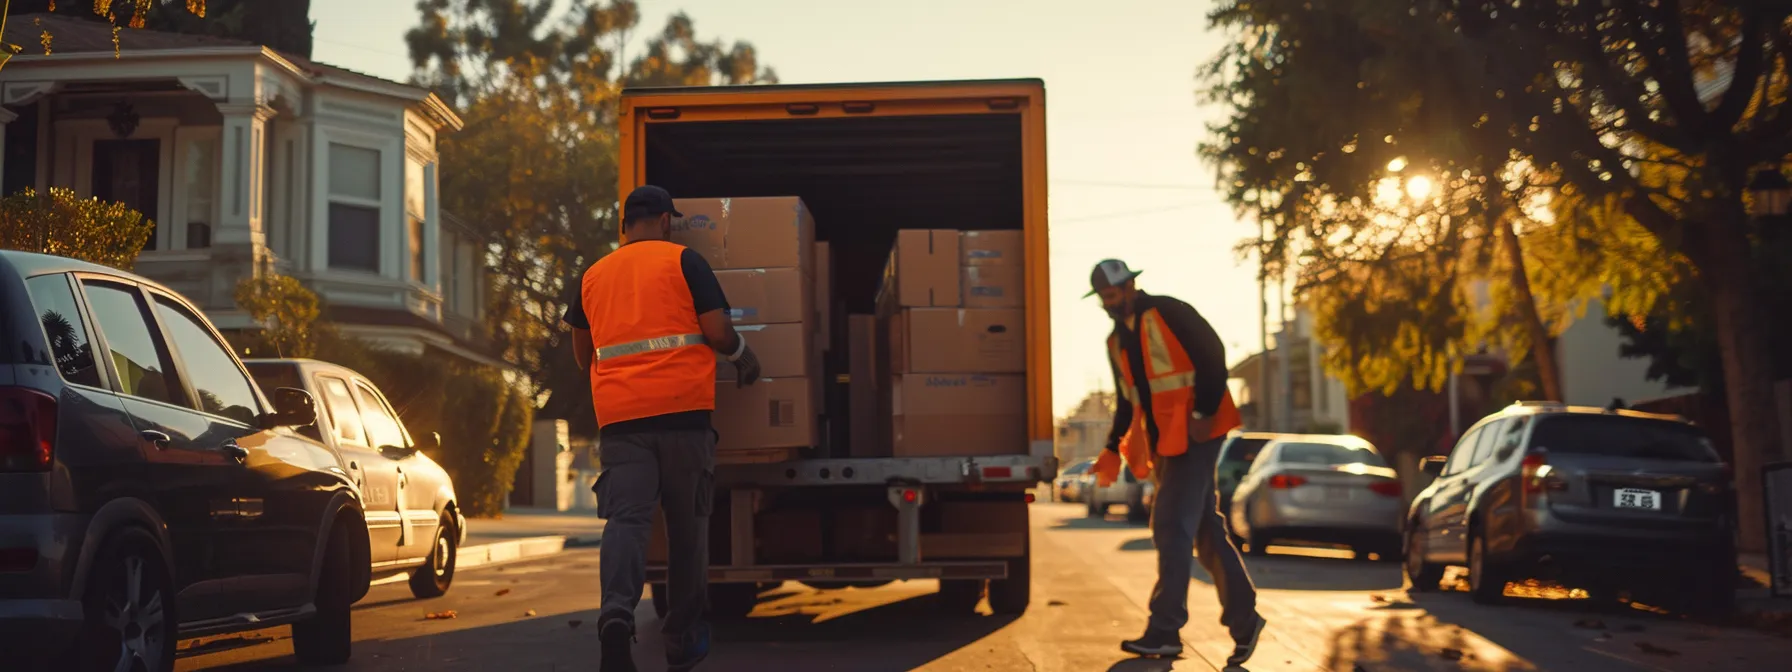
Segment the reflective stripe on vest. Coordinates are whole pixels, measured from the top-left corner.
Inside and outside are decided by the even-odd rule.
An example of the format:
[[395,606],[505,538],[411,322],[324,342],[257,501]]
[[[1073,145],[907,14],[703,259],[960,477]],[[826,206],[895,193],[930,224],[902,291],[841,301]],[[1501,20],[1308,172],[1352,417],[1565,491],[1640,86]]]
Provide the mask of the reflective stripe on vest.
[[1175,373],[1175,364],[1166,344],[1165,331],[1161,316],[1154,308],[1138,316],[1139,325],[1142,329],[1142,339],[1147,351],[1147,373],[1153,391],[1157,391],[1157,377]]
[[1176,373],[1151,378],[1148,383],[1148,388],[1155,394],[1176,390],[1192,388],[1195,382],[1195,375],[1193,371]]
[[613,358],[650,352],[705,344],[705,338],[700,334],[685,334],[654,338],[598,348],[596,354],[596,358],[599,362]]

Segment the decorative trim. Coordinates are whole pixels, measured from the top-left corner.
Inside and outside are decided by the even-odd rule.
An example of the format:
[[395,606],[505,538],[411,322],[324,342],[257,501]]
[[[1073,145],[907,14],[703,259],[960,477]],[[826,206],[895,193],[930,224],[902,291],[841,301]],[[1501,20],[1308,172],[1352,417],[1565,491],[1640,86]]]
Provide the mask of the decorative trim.
[[26,82],[5,82],[3,91],[0,95],[0,104],[9,105],[20,105],[32,102],[59,89],[61,85],[61,81],[28,81]]
[[17,119],[19,115],[13,111],[2,108],[0,108],[0,127],[9,124]]
[[192,76],[177,78],[183,87],[201,94],[216,101],[223,101],[228,99],[228,76]]
[[273,107],[260,103],[221,103],[216,106],[219,112],[226,117],[237,116],[253,116],[255,121],[264,122],[276,116],[277,112]]

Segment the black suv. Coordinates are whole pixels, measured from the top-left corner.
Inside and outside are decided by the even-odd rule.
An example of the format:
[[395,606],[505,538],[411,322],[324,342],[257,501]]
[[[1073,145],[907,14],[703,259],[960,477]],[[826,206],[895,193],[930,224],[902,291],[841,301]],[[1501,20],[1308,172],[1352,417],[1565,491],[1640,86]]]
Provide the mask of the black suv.
[[1702,430],[1678,417],[1524,401],[1482,420],[1464,434],[1448,457],[1424,457],[1424,471],[1439,477],[1412,502],[1405,528],[1406,570],[1415,590],[1437,590],[1446,563],[1468,565],[1472,597],[1483,604],[1499,600],[1508,581],[1549,577],[1607,598],[1623,590],[1650,594],[1642,601],[1694,611],[1721,611],[1733,605],[1736,569],[1734,494],[1729,467],[1719,459]]
[[202,313],[178,295],[148,280],[109,268],[52,256],[0,250],[0,647],[8,670],[48,665],[58,670],[171,671],[178,639],[291,623],[296,656],[304,663],[339,663],[350,657],[350,605],[368,592],[369,548],[359,493],[332,451],[292,430],[316,421],[312,397],[299,390],[275,389],[271,404]]

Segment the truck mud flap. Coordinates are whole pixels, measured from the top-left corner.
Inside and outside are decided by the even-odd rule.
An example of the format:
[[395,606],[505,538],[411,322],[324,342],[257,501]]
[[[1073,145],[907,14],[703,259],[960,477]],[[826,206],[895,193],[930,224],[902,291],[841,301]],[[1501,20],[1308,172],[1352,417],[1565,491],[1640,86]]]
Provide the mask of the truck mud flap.
[[[820,566],[810,565],[768,565],[748,567],[711,567],[709,577],[710,583],[756,583],[790,581],[833,581],[939,579],[1005,579],[1008,575],[1008,563],[1004,561],[984,561],[980,562],[942,562],[913,565],[891,564],[855,564]],[[645,579],[650,583],[663,583],[667,581],[668,572],[666,566],[648,566]]]

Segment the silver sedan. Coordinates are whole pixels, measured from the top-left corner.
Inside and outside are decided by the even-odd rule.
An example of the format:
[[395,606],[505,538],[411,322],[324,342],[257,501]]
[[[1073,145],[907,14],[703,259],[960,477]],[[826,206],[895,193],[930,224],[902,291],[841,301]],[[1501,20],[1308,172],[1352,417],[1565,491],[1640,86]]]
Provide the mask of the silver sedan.
[[1398,558],[1402,495],[1401,483],[1374,446],[1359,437],[1344,435],[1314,435],[1280,437],[1263,448],[1235,492],[1229,517],[1236,542],[1246,542],[1250,555],[1263,555],[1272,541],[1318,542],[1349,545],[1361,559],[1374,552],[1384,561]]

